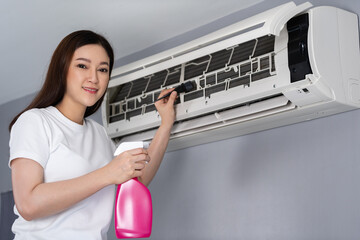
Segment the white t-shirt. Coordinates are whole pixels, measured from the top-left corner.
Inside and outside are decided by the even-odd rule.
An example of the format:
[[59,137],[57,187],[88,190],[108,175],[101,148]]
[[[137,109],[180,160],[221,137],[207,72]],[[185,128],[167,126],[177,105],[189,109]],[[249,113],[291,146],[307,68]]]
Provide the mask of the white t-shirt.
[[[69,179],[81,176],[102,167],[112,160],[115,146],[107,136],[104,128],[93,120],[85,119],[82,126],[68,119],[56,108],[51,107],[39,109],[32,109],[23,113],[13,126],[10,135],[10,158],[9,163],[16,158],[29,158],[39,163],[44,169],[44,183]],[[95,239],[106,239],[107,232],[111,221],[115,196],[115,185],[104,188],[87,198],[64,211],[55,215],[30,221],[26,221],[18,212],[15,205],[13,211],[19,216],[14,223],[12,229],[15,234],[15,239],[84,239],[88,240]]]

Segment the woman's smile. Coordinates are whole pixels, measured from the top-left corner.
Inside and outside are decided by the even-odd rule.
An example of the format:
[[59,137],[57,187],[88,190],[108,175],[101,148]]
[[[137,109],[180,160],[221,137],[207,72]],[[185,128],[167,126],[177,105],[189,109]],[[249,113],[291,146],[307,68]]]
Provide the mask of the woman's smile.
[[91,94],[96,94],[98,90],[99,89],[87,87],[82,87],[85,91]]

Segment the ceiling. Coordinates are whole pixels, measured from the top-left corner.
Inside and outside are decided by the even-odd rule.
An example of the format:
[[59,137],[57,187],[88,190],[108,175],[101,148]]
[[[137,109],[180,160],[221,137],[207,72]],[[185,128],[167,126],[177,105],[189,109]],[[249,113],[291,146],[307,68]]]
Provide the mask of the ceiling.
[[65,0],[61,1],[49,0],[0,0],[0,28],[1,32],[0,45],[0,66],[1,74],[0,105],[36,92],[41,88],[52,53],[63,37],[76,30],[89,29],[104,35],[111,43],[115,52],[115,59],[123,58],[141,50],[209,23],[235,12],[249,7],[262,1],[258,0],[170,0],[105,0],[101,1],[89,0]]

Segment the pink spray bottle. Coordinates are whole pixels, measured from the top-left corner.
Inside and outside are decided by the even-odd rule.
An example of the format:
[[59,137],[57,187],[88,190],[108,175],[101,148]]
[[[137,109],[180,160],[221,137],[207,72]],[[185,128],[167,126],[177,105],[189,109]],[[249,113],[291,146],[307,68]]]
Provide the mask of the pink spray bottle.
[[[133,178],[124,183],[118,185],[117,189],[115,205],[115,230],[117,238],[145,238],[150,237],[152,226],[152,201],[150,192],[146,186],[139,182],[137,178]],[[149,143],[143,142],[124,142],[119,145],[114,154],[116,156],[125,151],[137,148],[148,148]]]

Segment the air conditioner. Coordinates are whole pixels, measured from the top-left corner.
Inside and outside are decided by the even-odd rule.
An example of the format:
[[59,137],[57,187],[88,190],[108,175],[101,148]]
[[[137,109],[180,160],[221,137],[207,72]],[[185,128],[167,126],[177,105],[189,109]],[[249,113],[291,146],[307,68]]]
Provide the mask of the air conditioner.
[[110,137],[116,142],[140,140],[151,140],[161,121],[153,103],[162,89],[176,87],[182,83],[190,81],[196,86],[192,91],[181,94],[176,103],[177,118],[172,131],[168,150],[173,150],[228,138],[351,110],[360,108],[360,72],[359,35],[357,15],[334,7],[313,7],[309,2],[298,6],[290,2],[234,24],[195,40],[139,61],[114,69],[102,107],[103,123]]

